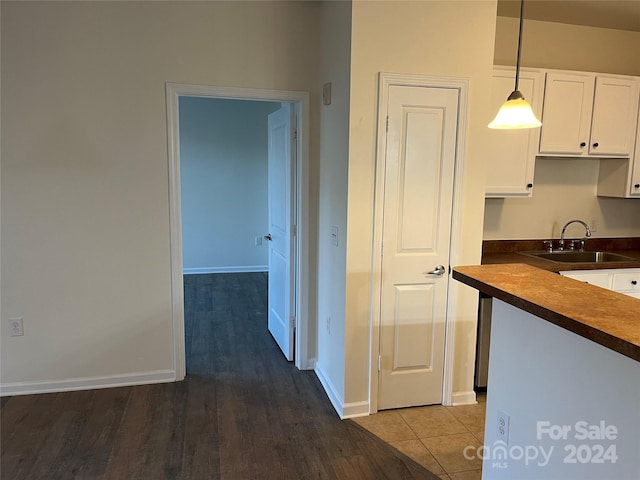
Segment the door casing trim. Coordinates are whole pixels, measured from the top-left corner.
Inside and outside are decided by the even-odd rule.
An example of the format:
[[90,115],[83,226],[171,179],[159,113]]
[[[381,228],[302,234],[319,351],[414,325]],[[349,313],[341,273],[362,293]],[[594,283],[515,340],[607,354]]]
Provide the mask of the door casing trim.
[[184,311],[182,233],[180,181],[179,102],[181,96],[277,102],[288,102],[295,105],[296,117],[297,140],[294,165],[295,175],[295,220],[297,228],[295,255],[295,290],[293,311],[295,316],[295,366],[300,369],[313,369],[313,359],[309,358],[309,282],[303,280],[309,278],[309,191],[308,187],[309,169],[309,92],[272,90],[173,83],[166,83],[168,155],[169,203],[172,320],[173,334],[173,365],[176,381],[183,380],[186,374],[186,366],[184,336]]
[[[457,89],[459,94],[458,114],[451,228],[449,265],[459,264],[462,233],[462,201],[463,171],[466,148],[469,80],[465,78],[441,77],[380,72],[378,78],[378,106],[376,162],[374,204],[374,235],[372,261],[370,339],[371,339],[370,356],[369,401],[371,414],[378,412],[378,358],[380,354],[380,308],[382,275],[380,257],[382,247],[386,138],[386,120],[388,112],[388,92],[390,86],[412,86]],[[442,405],[449,405],[453,404],[453,392],[457,298],[458,282],[450,282],[452,273],[448,272],[449,282],[446,311],[444,367]]]

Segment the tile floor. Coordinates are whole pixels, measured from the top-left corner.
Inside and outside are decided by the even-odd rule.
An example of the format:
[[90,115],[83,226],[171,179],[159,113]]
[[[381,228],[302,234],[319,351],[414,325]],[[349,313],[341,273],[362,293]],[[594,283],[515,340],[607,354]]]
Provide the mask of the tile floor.
[[486,395],[478,395],[478,404],[452,407],[446,407],[439,405],[382,411],[373,415],[352,419],[358,424],[394,447],[444,480],[481,480],[481,459],[466,460],[463,453],[466,446],[480,447],[483,443],[486,399]]

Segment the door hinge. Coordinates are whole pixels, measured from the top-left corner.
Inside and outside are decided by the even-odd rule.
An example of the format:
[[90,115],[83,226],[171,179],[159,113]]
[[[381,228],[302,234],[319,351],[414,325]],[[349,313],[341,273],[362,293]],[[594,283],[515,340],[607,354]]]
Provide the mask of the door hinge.
[[389,117],[387,114],[386,119],[386,125],[385,127],[387,133],[389,130]]
[[385,255],[384,254],[384,245],[382,242],[381,247],[381,256]]
[[382,358],[380,354],[378,357],[378,371],[381,371],[381,366]]
[[293,329],[296,325],[296,317],[294,316],[290,316],[290,325]]
[[297,129],[293,129],[293,133],[292,131],[293,136],[293,140],[297,140],[298,136],[298,134]]
[[297,236],[297,225],[292,225],[291,228],[292,235],[293,237]]

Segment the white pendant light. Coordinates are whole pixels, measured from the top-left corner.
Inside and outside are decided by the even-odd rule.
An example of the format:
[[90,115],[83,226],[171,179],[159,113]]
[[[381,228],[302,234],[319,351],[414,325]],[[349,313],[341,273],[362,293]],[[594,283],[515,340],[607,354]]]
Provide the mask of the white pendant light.
[[519,33],[514,91],[509,96],[506,102],[502,105],[493,121],[487,127],[494,129],[516,129],[535,128],[541,126],[541,122],[537,119],[530,106],[522,94],[518,89],[523,23],[523,12],[524,0],[521,0]]

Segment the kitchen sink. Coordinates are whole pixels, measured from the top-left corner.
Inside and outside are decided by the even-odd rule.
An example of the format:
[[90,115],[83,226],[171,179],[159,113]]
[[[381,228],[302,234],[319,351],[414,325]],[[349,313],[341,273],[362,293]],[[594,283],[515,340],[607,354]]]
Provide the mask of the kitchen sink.
[[610,263],[621,262],[638,261],[637,259],[623,255],[604,251],[566,251],[548,252],[521,252],[519,253],[555,262],[568,263]]

